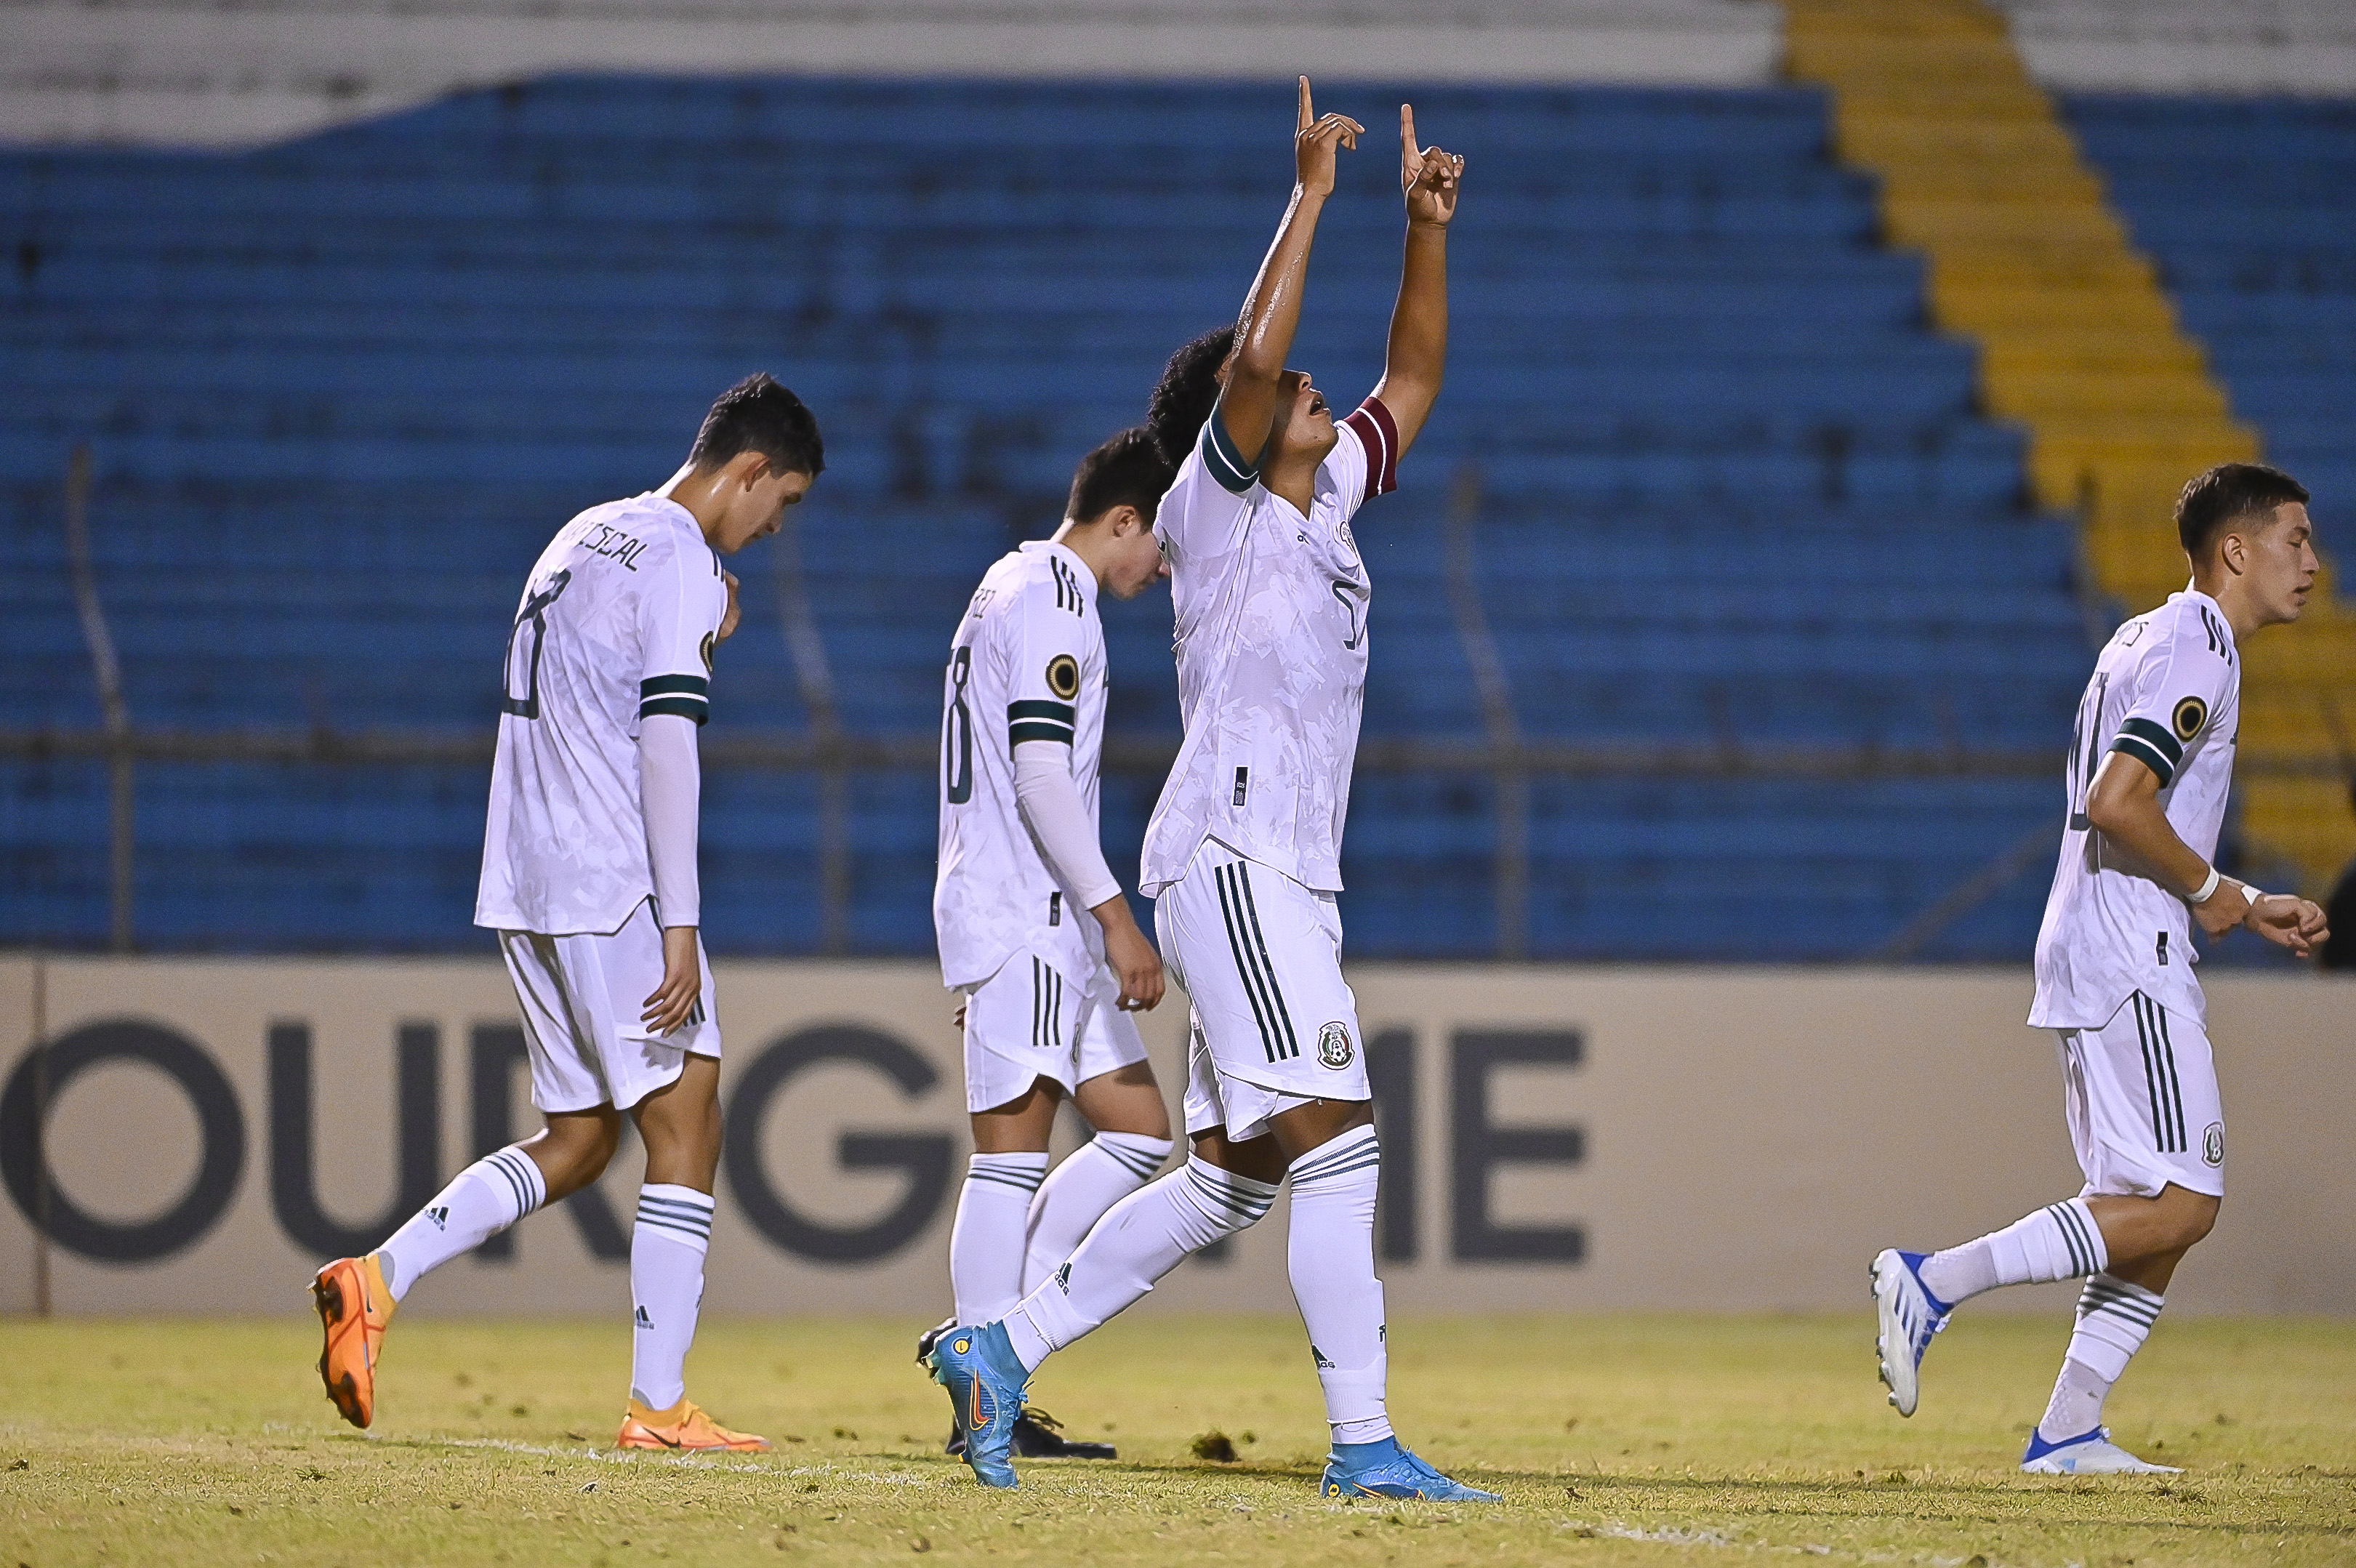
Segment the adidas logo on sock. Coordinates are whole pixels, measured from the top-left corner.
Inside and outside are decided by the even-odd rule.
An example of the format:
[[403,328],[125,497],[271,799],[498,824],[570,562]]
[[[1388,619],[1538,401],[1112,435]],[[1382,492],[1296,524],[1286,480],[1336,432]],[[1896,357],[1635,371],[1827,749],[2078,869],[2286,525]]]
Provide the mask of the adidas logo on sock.
[[425,1217],[433,1222],[438,1230],[446,1230],[448,1208],[444,1207],[428,1208],[424,1211]]
[[1335,1363],[1324,1357],[1320,1349],[1312,1344],[1311,1348],[1313,1360],[1319,1370],[1334,1369]]
[[1069,1296],[1069,1280],[1071,1266],[1068,1261],[1057,1270],[1054,1279],[1060,1292]]
[[653,1322],[646,1308],[642,1305],[637,1307],[635,1316],[635,1327],[641,1329],[650,1329],[654,1327]]

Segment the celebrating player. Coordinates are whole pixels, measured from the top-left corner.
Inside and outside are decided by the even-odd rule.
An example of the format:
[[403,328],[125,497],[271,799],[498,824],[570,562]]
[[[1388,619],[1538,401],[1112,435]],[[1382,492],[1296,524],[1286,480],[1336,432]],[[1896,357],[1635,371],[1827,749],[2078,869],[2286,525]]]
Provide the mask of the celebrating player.
[[2226,806],[2239,721],[2240,647],[2255,630],[2297,618],[2319,570],[2303,487],[2269,467],[2229,462],[2190,481],[2177,503],[2178,532],[2192,567],[2191,586],[2120,628],[2102,652],[2080,707],[2067,769],[2067,831],[2036,949],[2033,1026],[2058,1029],[2069,1132],[2086,1182],[2080,1194],[1970,1242],[1929,1255],[1886,1249],[1872,1262],[1881,1374],[1901,1415],[1917,1409],[1921,1359],[1957,1304],[1995,1287],[2088,1276],[2062,1371],[2022,1457],[2023,1471],[2050,1474],[2169,1472],[2114,1445],[2101,1420],[2105,1396],[2152,1329],[2178,1261],[2212,1228],[2223,1190],[2224,1128],[2190,925],[2217,939],[2239,926],[2305,957],[2329,934],[2317,906],[2223,876],[2211,862]]
[[591,508],[563,527],[533,566],[511,631],[476,923],[496,929],[520,1007],[542,1132],[471,1165],[375,1252],[323,1267],[312,1285],[327,1339],[319,1368],[337,1409],[357,1427],[370,1424],[380,1344],[398,1304],[423,1275],[541,1207],[597,1180],[616,1149],[622,1112],[633,1115],[648,1154],[630,1252],[635,1328],[632,1386],[618,1447],[766,1450],[766,1440],[722,1428],[685,1396],[683,1365],[698,1319],[721,1129],[716,1095],[722,1042],[699,928],[697,728],[706,718],[713,649],[736,628],[735,581],[719,559],[775,531],[823,468],[822,441],[810,411],[766,374],[731,387],[710,409],[686,464],[661,491]]
[[1344,115],[1315,116],[1307,79],[1300,81],[1294,193],[1237,325],[1179,349],[1155,392],[1148,421],[1178,469],[1156,523],[1172,566],[1184,741],[1148,829],[1142,878],[1168,959],[1194,1005],[1186,1116],[1189,1164],[1114,1206],[1066,1264],[998,1323],[957,1327],[936,1346],[932,1362],[968,1434],[967,1460],[986,1486],[1012,1487],[1011,1428],[1032,1369],[1138,1299],[1183,1258],[1264,1216],[1288,1173],[1293,1184],[1289,1269],[1328,1407],[1333,1450],[1322,1484],[1326,1494],[1495,1500],[1438,1474],[1398,1443],[1387,1416],[1383,1287],[1374,1273],[1372,1236],[1379,1154],[1355,1000],[1339,969],[1338,856],[1366,674],[1369,579],[1348,524],[1362,500],[1395,488],[1394,464],[1420,428],[1440,387],[1446,344],[1445,245],[1464,162],[1417,144],[1410,109],[1401,106],[1401,180],[1408,217],[1405,260],[1383,381],[1339,427],[1309,374],[1287,368],[1315,227],[1333,184],[1337,156],[1363,129]]
[[[919,1361],[955,1324],[994,1321],[1061,1264],[1104,1211],[1152,1176],[1173,1149],[1166,1109],[1130,1010],[1154,1007],[1165,989],[1161,961],[1137,924],[1100,849],[1097,800],[1108,678],[1097,595],[1132,599],[1168,575],[1151,525],[1171,473],[1144,429],[1130,429],[1101,444],[1078,465],[1060,532],[1001,558],[983,577],[953,639],[944,696],[938,868],[934,909],[945,983],[962,993],[967,1093],[976,1145],[949,1241],[954,1316],[918,1342]],[[1023,1411],[1013,1423],[1014,1448],[1027,1456],[1115,1457],[1112,1445],[1062,1440],[1038,1411]],[[1050,1132],[1059,1101],[1068,1094],[1096,1135],[1048,1176]]]

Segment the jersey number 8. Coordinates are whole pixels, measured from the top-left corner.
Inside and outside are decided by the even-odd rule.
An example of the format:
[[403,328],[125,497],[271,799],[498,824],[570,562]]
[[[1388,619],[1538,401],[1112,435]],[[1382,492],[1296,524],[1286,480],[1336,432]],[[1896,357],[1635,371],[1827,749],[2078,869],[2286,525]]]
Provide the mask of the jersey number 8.
[[944,790],[947,802],[955,806],[969,803],[972,795],[972,716],[965,695],[970,671],[970,647],[962,645],[955,650],[948,671],[952,682],[951,705],[945,718],[943,739]]

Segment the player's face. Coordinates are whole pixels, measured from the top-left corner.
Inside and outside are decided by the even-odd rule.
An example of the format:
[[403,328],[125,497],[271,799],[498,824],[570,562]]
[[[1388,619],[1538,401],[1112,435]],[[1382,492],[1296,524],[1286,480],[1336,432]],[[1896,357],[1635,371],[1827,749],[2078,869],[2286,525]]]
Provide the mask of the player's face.
[[1288,370],[1283,374],[1283,414],[1276,429],[1275,443],[1278,456],[1305,457],[1320,462],[1337,442],[1338,433],[1325,397],[1313,385],[1308,372]]
[[1140,520],[1125,532],[1117,532],[1106,557],[1104,567],[1104,586],[1118,599],[1128,600],[1135,598],[1169,575],[1169,567],[1156,534]]
[[727,493],[726,507],[710,542],[723,554],[733,554],[755,541],[776,532],[781,525],[786,508],[800,503],[811,487],[812,476],[799,471],[769,469],[764,463],[758,473],[732,487]]
[[2313,526],[2304,505],[2294,502],[2276,506],[2271,521],[2254,530],[2244,541],[2245,566],[2255,602],[2272,622],[2284,623],[2297,619],[2304,608],[2320,567],[2313,539]]

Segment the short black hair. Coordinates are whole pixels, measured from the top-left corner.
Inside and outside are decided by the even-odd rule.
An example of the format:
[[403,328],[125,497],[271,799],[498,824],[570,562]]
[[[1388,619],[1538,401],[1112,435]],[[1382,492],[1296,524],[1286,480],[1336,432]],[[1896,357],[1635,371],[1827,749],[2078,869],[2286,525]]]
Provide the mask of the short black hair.
[[1140,425],[1119,432],[1088,453],[1076,467],[1066,508],[1066,517],[1086,524],[1120,505],[1131,505],[1150,525],[1174,475],[1174,467],[1165,460],[1147,430]]
[[1231,324],[1196,337],[1178,349],[1171,357],[1149,401],[1146,426],[1163,458],[1173,469],[1182,463],[1216,407],[1222,383],[1220,373],[1234,351],[1237,328]]
[[823,444],[814,414],[795,393],[765,372],[755,372],[730,387],[713,403],[700,429],[690,454],[690,461],[701,471],[717,467],[747,450],[760,453],[779,471],[806,473],[815,479],[824,469]]
[[2308,502],[2310,492],[2285,472],[2263,464],[2230,462],[2215,466],[2189,481],[2180,492],[2175,511],[2182,548],[2196,564],[2201,561],[2222,530],[2234,521],[2255,514],[2269,514],[2281,504]]

